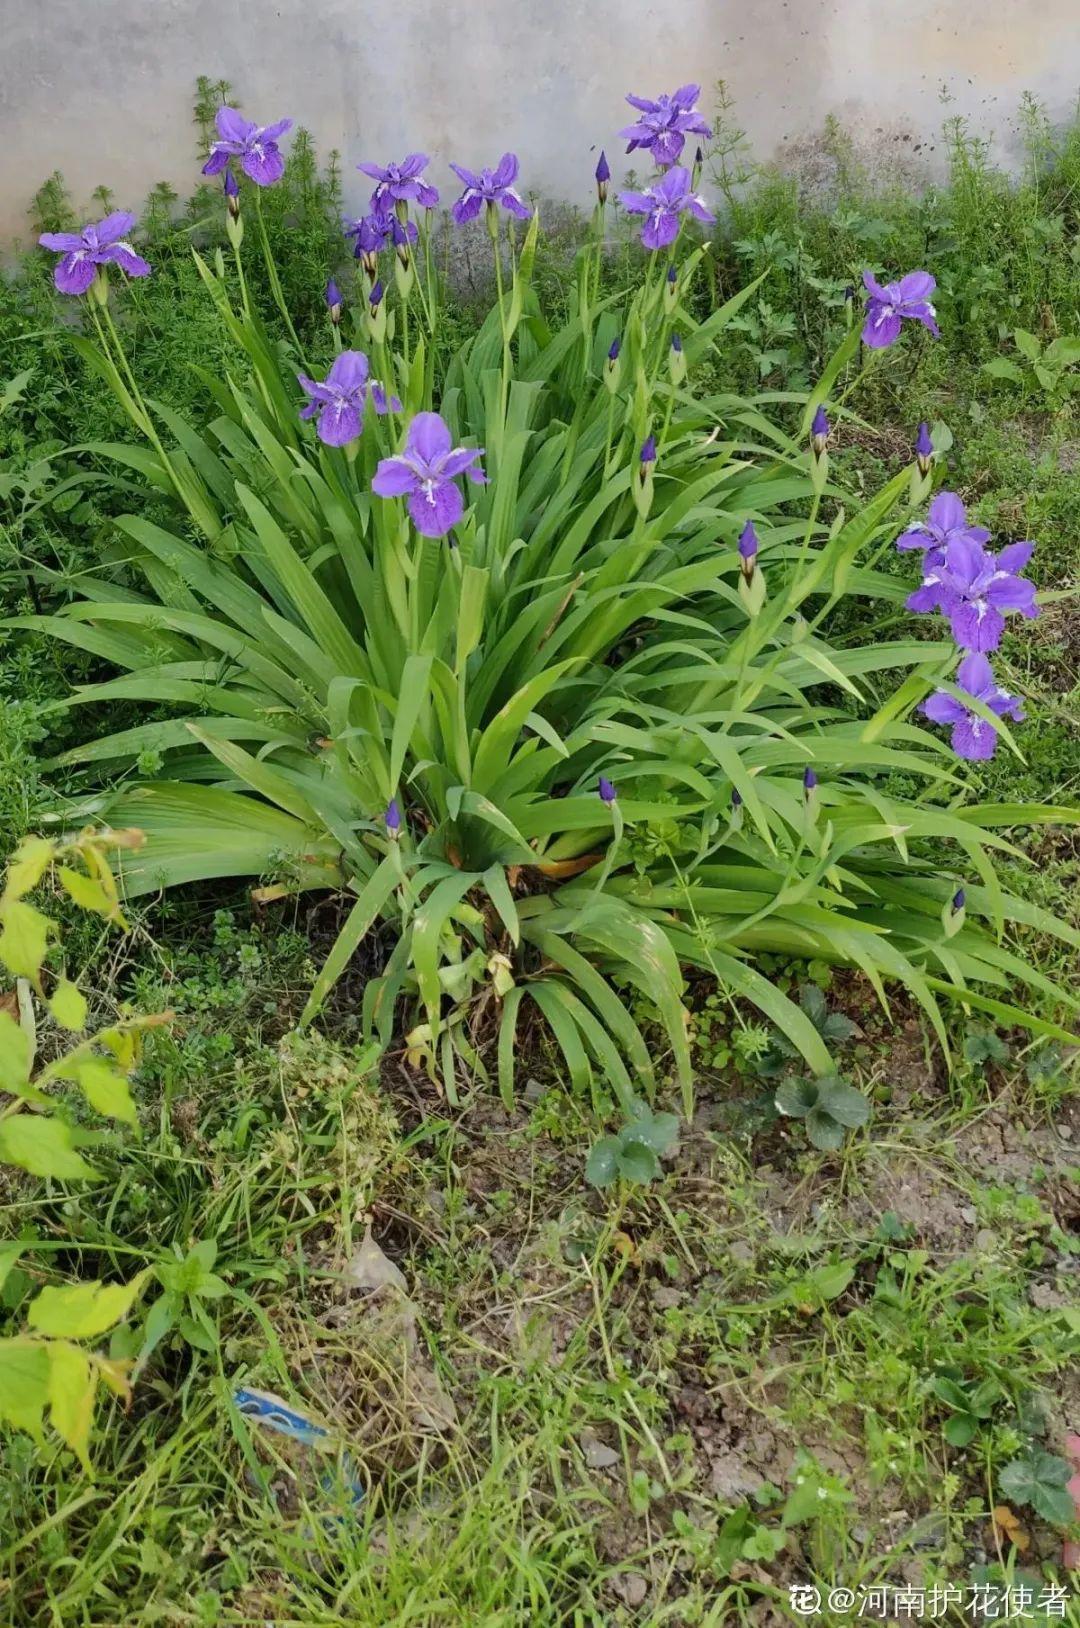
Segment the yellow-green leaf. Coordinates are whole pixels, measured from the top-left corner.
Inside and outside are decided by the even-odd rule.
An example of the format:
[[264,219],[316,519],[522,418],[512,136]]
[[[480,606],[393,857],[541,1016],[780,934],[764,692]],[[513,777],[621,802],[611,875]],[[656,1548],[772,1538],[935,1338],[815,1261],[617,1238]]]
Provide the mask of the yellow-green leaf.
[[87,1002],[85,997],[75,984],[66,979],[60,979],[48,1004],[53,1017],[63,1027],[74,1032],[81,1031],[85,1026],[87,1014]]
[[78,906],[109,918],[115,913],[116,906],[99,881],[80,872],[75,871],[67,867],[59,867],[57,874],[65,890]]
[[17,1021],[7,1011],[0,1011],[0,1090],[16,1095],[22,1095],[28,1082],[31,1063],[30,1039]]
[[36,984],[47,949],[50,922],[39,910],[21,900],[6,897],[0,904],[0,960],[14,976],[28,978]]
[[78,1083],[91,1106],[99,1113],[133,1124],[137,1124],[137,1111],[125,1076],[103,1059],[93,1058],[77,1065],[76,1072]]
[[16,1165],[34,1175],[67,1180],[94,1179],[95,1173],[75,1149],[70,1128],[63,1121],[23,1112],[0,1121],[0,1161]]
[[76,1453],[86,1471],[90,1471],[88,1448],[98,1376],[89,1358],[81,1349],[66,1342],[55,1342],[48,1346],[49,1369],[48,1390],[51,1423],[63,1440]]
[[42,1344],[23,1338],[0,1339],[0,1418],[41,1439],[43,1410],[48,1399],[49,1363],[46,1349]]
[[107,1284],[91,1282],[45,1287],[27,1309],[27,1324],[39,1333],[69,1339],[93,1338],[109,1330],[124,1318],[141,1292],[149,1274],[145,1270],[127,1284]]
[[0,1288],[2,1288],[11,1271],[16,1265],[26,1246],[20,1243],[0,1244]]
[[9,899],[19,899],[39,882],[53,855],[54,845],[50,840],[39,837],[28,837],[20,844],[9,865],[5,885],[5,893]]
[[131,1386],[128,1376],[134,1365],[134,1359],[126,1358],[110,1359],[98,1356],[97,1363],[99,1374],[113,1393],[126,1405],[131,1399]]

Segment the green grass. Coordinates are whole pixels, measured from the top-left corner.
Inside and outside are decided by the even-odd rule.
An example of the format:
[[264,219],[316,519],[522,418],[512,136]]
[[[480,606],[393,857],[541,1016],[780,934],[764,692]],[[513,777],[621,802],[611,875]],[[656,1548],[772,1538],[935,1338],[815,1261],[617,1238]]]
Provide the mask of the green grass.
[[[5,1213],[64,1246],[32,1256],[30,1272],[129,1275],[133,1258],[159,1259],[210,1236],[233,1296],[213,1303],[217,1337],[202,1351],[177,1334],[160,1345],[127,1413],[106,1410],[94,1443],[95,1481],[86,1483],[66,1453],[10,1436],[3,1445],[5,1592],[0,1619],[13,1624],[291,1621],[305,1624],[715,1622],[739,1620],[798,1580],[856,1588],[909,1577],[967,1582],[972,1565],[1015,1566],[988,1534],[1000,1470],[1032,1441],[1059,1441],[1074,1396],[1077,1338],[1064,1276],[1076,1254],[1066,1197],[1080,1170],[1035,1103],[1014,1094],[1019,1069],[973,1070],[948,1093],[928,1073],[916,1024],[891,1030],[845,998],[865,1026],[853,1067],[876,1101],[875,1122],[834,1159],[809,1151],[797,1128],[736,1133],[724,1116],[754,1080],[716,1073],[663,1183],[613,1197],[584,1194],[577,1151],[597,1125],[537,1056],[527,1102],[511,1116],[478,1093],[455,1115],[392,1062],[379,1082],[347,1043],[278,1039],[303,998],[304,939],[246,928],[219,915],[195,931],[189,951],[136,976],[142,1001],[176,1003],[176,1032],[156,1041],[141,1071],[142,1142],[117,1153],[102,1192],[47,1204],[11,1199]],[[236,1382],[272,1389],[331,1428],[369,1487],[358,1515],[347,1512],[334,1465],[244,1424],[229,1403]],[[993,1380],[998,1393],[973,1442],[959,1450],[943,1438],[950,1411],[933,1392],[943,1374],[968,1389]],[[408,1302],[348,1285],[365,1220],[406,1279]],[[1026,1570],[1039,1578],[1058,1540],[1036,1519]]]
[[[74,950],[102,997],[177,1012],[146,1053],[137,1082],[142,1135],[100,1149],[104,1182],[74,1195],[17,1182],[2,1188],[0,1233],[32,1244],[0,1293],[12,1325],[37,1286],[71,1276],[121,1278],[213,1239],[229,1296],[207,1304],[213,1327],[167,1334],[138,1381],[131,1410],[104,1404],[92,1439],[93,1481],[58,1447],[6,1431],[0,1443],[0,1623],[22,1628],[150,1624],[593,1625],[787,1621],[787,1587],[1054,1577],[1061,1532],[1018,1507],[1031,1546],[1021,1556],[990,1523],[1004,1467],[1036,1442],[1055,1452],[1078,1425],[1075,1210],[1080,1171],[1074,1064],[1012,1041],[987,1061],[976,1022],[956,1034],[962,1062],[947,1079],[912,1015],[875,1013],[857,979],[839,980],[828,999],[858,1023],[846,1068],[874,1102],[874,1118],[833,1157],[809,1149],[798,1122],[777,1121],[759,1067],[769,1036],[702,986],[694,1008],[698,1111],[659,1185],[598,1195],[582,1187],[582,1154],[604,1126],[539,1048],[523,1050],[515,1111],[476,1090],[454,1111],[396,1054],[376,1074],[358,1046],[359,981],[340,988],[322,1037],[288,1038],[335,924],[204,888],[145,910],[125,942],[82,928]],[[718,379],[781,389],[812,376],[845,319],[843,289],[865,265],[937,272],[943,341],[916,345],[902,386],[873,383],[837,431],[835,455],[872,484],[901,465],[920,417],[949,425],[948,481],[998,535],[1039,538],[1034,575],[1064,596],[1003,649],[1002,681],[1031,697],[1021,765],[1001,754],[981,772],[988,797],[1075,800],[1080,781],[1075,583],[1080,554],[1077,399],[1032,397],[980,371],[1020,326],[1047,337],[1079,330],[1080,126],[1055,135],[1028,109],[1029,167],[1009,183],[955,125],[948,182],[918,198],[874,186],[835,130],[823,142],[830,181],[821,195],[769,174],[743,178],[735,135],[722,139],[732,213],[714,242],[718,293],[771,265],[766,306],[717,361]],[[53,315],[46,268],[37,263],[0,291],[0,382],[34,363],[34,380],[0,423],[0,477],[45,461],[59,479],[84,466],[64,448],[120,431],[58,336],[38,337]],[[188,406],[201,387],[189,361],[214,362],[187,249],[216,237],[217,196],[205,189],[174,224],[159,192],[150,232],[163,276],[125,305],[151,392]],[[45,725],[33,708],[62,694],[76,669],[36,643],[8,638],[0,649],[0,830],[5,846],[41,820],[49,794],[35,763]],[[2,587],[11,608],[28,609],[27,559],[57,570],[53,592],[115,538],[95,488],[27,512],[41,492],[3,487]],[[337,269],[336,186],[304,148],[274,206],[289,304],[304,335],[319,331],[323,278]],[[358,1513],[348,1510],[336,1471],[241,1420],[229,1398],[239,1381],[273,1390],[326,1424],[369,1486]],[[1048,832],[1007,885],[1078,921],[1076,840]],[[407,1283],[408,1303],[349,1285],[366,1222]],[[995,1396],[966,1446],[950,1443],[940,1381]],[[1064,954],[1030,935],[1024,947],[1053,978],[1076,976]],[[41,197],[41,220],[60,225],[65,205],[55,185]],[[556,260],[540,276],[557,301]],[[138,1350],[139,1327],[113,1353]]]

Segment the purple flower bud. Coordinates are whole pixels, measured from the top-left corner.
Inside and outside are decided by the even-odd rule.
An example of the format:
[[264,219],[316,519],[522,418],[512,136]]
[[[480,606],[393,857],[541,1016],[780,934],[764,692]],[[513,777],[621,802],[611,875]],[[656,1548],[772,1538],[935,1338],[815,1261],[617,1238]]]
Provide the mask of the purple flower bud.
[[738,538],[738,551],[741,558],[752,571],[759,545],[759,541],[753,523],[748,520]]
[[340,323],[343,302],[341,293],[335,281],[331,278],[326,285],[325,294],[325,301],[330,319],[335,327]]
[[819,404],[814,416],[811,427],[811,445],[815,456],[820,457],[825,449],[830,432],[830,424],[823,404]]
[[376,280],[371,289],[368,295],[371,312],[374,315],[384,296],[384,288],[381,280]]
[[402,818],[400,808],[396,798],[391,798],[385,813],[385,824],[388,835],[394,837],[398,836],[402,822]]
[[673,264],[669,266],[667,273],[667,282],[673,286],[676,284],[678,277],[677,267]]
[[240,212],[240,188],[232,169],[227,167],[223,177],[223,188],[229,214],[232,219],[238,219]]
[[608,186],[611,176],[610,168],[607,161],[605,152],[601,150],[595,173],[595,177],[597,188],[598,199],[601,205],[605,203],[608,195]]
[[682,352],[683,348],[681,337],[678,333],[673,334],[671,343],[673,351],[678,354]]
[[621,348],[621,339],[617,336],[612,342],[607,353],[609,362],[613,363],[618,359]]
[[855,295],[855,290],[854,286],[849,284],[845,287],[843,296],[845,303],[849,304],[853,302]]
[[919,425],[914,447],[917,465],[921,474],[925,476],[929,472],[934,449],[927,421],[922,421]]
[[814,770],[810,767],[806,767],[803,776],[803,785],[804,789],[807,794],[811,793],[818,785],[818,778]]
[[959,888],[953,897],[952,902],[952,910],[957,913],[961,911],[965,908],[966,897],[964,888]]
[[731,803],[733,809],[741,808],[743,804],[743,797],[737,788],[733,788],[732,792]]
[[642,466],[647,466],[655,462],[657,457],[657,447],[655,435],[650,434],[643,443],[640,452],[640,461]]
[[598,795],[605,804],[610,805],[616,801],[616,789],[610,780],[601,775],[598,780]]

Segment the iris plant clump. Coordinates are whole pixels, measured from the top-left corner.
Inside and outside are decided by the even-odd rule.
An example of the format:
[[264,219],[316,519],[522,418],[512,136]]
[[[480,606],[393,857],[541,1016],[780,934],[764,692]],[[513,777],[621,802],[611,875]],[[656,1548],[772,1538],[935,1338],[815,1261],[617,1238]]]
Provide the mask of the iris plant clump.
[[[260,189],[281,178],[286,120],[260,127],[223,108],[206,170],[229,180],[225,228],[232,259],[195,260],[234,353],[205,424],[166,420],[144,395],[108,307],[109,267],[145,276],[126,215],[41,241],[58,255],[57,288],[86,302],[97,343],[75,336],[146,444],[95,449],[118,464],[117,493],[146,485],[116,524],[124,545],[74,586],[56,615],[17,619],[127,671],[76,689],[72,706],[134,696],[157,710],[148,721],[75,747],[56,760],[87,779],[63,817],[141,828],[147,842],[124,859],[128,895],[217,876],[252,876],[262,900],[316,887],[343,890],[352,907],[303,1014],[310,1022],[364,937],[378,925],[388,952],[359,1012],[364,1032],[389,1043],[404,1009],[408,1044],[454,1099],[461,1068],[481,1077],[491,1056],[507,1096],[526,1014],[547,1026],[574,1088],[613,1094],[629,1121],[660,1088],[655,1052],[634,1015],[635,997],[656,1014],[688,1110],[694,1093],[684,1005],[685,969],[694,968],[787,1034],[817,1080],[835,1073],[823,1036],[760,969],[761,956],[859,967],[882,999],[903,983],[948,1049],[943,998],[1066,1040],[1069,1032],[1013,990],[1075,1012],[1080,1001],[1030,969],[1006,936],[1014,924],[1080,943],[1080,935],[1000,885],[993,858],[1023,859],[1011,829],[1068,812],[979,804],[958,759],[987,758],[1022,704],[995,682],[989,663],[1009,613],[1036,614],[1027,542],[993,553],[953,492],[931,495],[937,458],[923,425],[909,466],[864,500],[829,473],[831,423],[860,383],[859,326],[853,325],[789,428],[771,420],[775,401],[707,394],[701,366],[756,284],[699,320],[688,298],[708,251],[694,231],[713,217],[682,157],[688,136],[709,137],[690,84],[657,99],[629,98],[641,117],[623,133],[661,172],[620,201],[642,224],[641,280],[612,298],[598,298],[610,165],[601,152],[593,233],[579,254],[565,321],[553,327],[531,283],[540,221],[519,190],[516,154],[483,171],[450,166],[463,186],[450,211],[461,226],[485,216],[497,289],[490,316],[459,346],[448,339],[429,223],[439,199],[427,154],[358,167],[374,184],[367,213],[344,224],[357,264],[358,299],[339,266],[318,268],[328,319],[310,357],[297,337],[259,210]],[[882,639],[860,648],[834,615],[850,593],[895,600],[896,580],[876,567],[892,543],[924,560],[910,608],[944,617],[951,640]],[[912,322],[936,333],[932,275],[920,270],[883,285],[868,273],[864,365],[876,365]],[[274,344],[252,303],[242,230],[251,203],[283,337]]]

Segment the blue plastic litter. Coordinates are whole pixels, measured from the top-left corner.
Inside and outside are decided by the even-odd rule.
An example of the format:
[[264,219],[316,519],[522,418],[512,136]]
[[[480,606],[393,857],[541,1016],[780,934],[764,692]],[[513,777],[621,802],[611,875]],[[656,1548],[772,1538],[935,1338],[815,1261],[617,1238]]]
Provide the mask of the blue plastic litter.
[[[238,1387],[233,1394],[234,1404],[242,1415],[253,1423],[306,1447],[322,1452],[334,1451],[335,1441],[328,1430],[297,1411],[281,1398],[273,1393],[249,1387]],[[354,1509],[362,1503],[367,1493],[367,1487],[348,1452],[342,1452],[338,1468],[324,1471],[319,1480],[320,1490],[329,1497],[338,1496],[343,1489]]]

